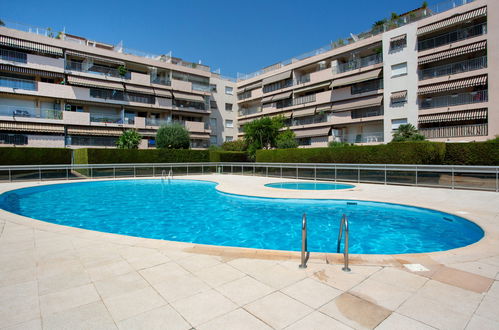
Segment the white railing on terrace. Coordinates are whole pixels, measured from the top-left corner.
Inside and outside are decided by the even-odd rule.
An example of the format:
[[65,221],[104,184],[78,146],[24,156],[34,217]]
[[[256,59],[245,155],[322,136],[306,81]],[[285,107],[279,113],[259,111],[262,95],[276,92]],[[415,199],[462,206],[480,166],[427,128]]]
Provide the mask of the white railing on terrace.
[[442,138],[459,137],[482,136],[487,136],[488,132],[488,124],[484,123],[485,124],[465,125],[461,125],[442,127],[420,128],[418,131],[427,138]]
[[433,108],[453,106],[467,104],[479,103],[488,101],[488,90],[480,90],[482,91],[467,92],[449,95],[437,96],[424,98],[420,100],[420,109],[428,109]]
[[192,83],[192,90],[200,91],[205,92],[210,92],[211,90],[209,85],[205,85],[196,83]]
[[382,54],[374,54],[372,55],[353,60],[350,61],[345,63],[339,63],[338,66],[333,69],[333,73],[339,74],[345,72],[350,71],[364,67],[377,64],[382,62],[383,60]]
[[445,76],[466,72],[487,68],[487,56],[483,56],[475,58],[457,62],[438,66],[421,70],[418,72],[419,76],[419,80],[431,79],[436,77]]
[[280,62],[249,74],[237,73],[237,80],[240,81],[250,79],[265,73],[273,71],[288,65],[326,52],[335,49],[369,38],[384,32],[419,20],[427,17],[441,13],[466,4],[474,2],[476,0],[447,0],[429,6],[422,11],[422,15],[418,16],[407,16],[394,21],[389,21],[372,29],[357,35],[354,38],[350,37],[344,40],[340,38],[340,40],[298,56]]
[[12,106],[0,105],[0,116],[4,116],[16,118],[32,118],[51,119],[62,120],[63,114],[61,110],[44,109],[25,107]]
[[384,142],[384,133],[382,132],[371,132],[369,133],[363,133],[355,134],[357,133],[349,134],[345,134],[338,136],[335,137],[335,141],[341,142],[352,143],[356,144],[357,143],[379,143]]

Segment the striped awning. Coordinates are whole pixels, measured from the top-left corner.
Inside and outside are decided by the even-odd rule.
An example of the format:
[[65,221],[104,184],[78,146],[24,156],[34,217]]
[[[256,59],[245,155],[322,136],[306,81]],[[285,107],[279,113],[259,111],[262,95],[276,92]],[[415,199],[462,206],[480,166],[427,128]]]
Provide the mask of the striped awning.
[[21,49],[33,51],[47,54],[54,55],[62,57],[63,55],[63,51],[61,48],[40,44],[24,40],[17,39],[5,36],[0,36],[0,45]]
[[54,72],[39,70],[28,68],[9,65],[4,64],[0,64],[0,69],[1,71],[5,71],[19,73],[31,75],[37,75],[42,77],[55,78],[64,78],[64,74],[62,73]]
[[273,96],[269,96],[265,97],[261,100],[262,104],[267,103],[268,103],[272,102]]
[[303,117],[311,115],[314,115],[316,111],[316,107],[314,106],[312,107],[305,108],[303,109],[293,110],[293,117],[295,118],[299,117]]
[[379,69],[378,69],[353,75],[346,77],[333,80],[330,85],[331,88],[353,84],[359,82],[375,79],[379,77],[383,69],[381,68]]
[[154,89],[150,87],[141,86],[125,84],[125,88],[127,92],[137,93],[144,94],[155,95]]
[[487,14],[487,8],[486,6],[461,14],[457,14],[446,19],[438,22],[434,23],[418,28],[417,34],[419,35],[431,32],[440,29],[456,24],[478,17],[483,16]]
[[166,90],[154,88],[154,92],[156,96],[170,98],[170,100],[173,96],[172,97],[172,92],[170,90]]
[[326,87],[328,87],[330,83],[328,82],[324,82],[326,83],[315,84],[317,85],[312,85],[300,88],[294,90],[295,93],[309,91]]
[[287,92],[285,93],[277,94],[272,97],[272,102],[273,102],[290,98],[292,96],[292,92]]
[[457,80],[436,84],[424,86],[419,87],[418,92],[419,95],[429,94],[447,91],[460,89],[477,86],[481,86],[487,84],[487,75],[483,75],[481,76],[464,79]]
[[256,89],[262,87],[262,82],[257,82],[259,83],[254,83],[240,88],[238,92],[239,93],[240,93]]
[[327,103],[327,104],[320,105],[316,107],[316,113],[323,112],[333,111],[332,110],[332,105],[331,103]]
[[394,37],[390,39],[390,42],[395,42],[403,40],[407,38],[407,36],[408,35],[405,34],[401,35]]
[[407,96],[407,90],[405,90],[401,91],[393,92],[390,97],[392,101],[394,100],[405,99]]
[[486,108],[482,109],[478,109],[459,111],[439,113],[419,116],[418,121],[419,124],[437,123],[448,122],[463,121],[474,120],[487,119],[488,113],[487,109]]
[[206,140],[210,138],[211,137],[207,134],[209,133],[204,134],[194,133],[189,133],[190,140],[191,139],[201,139]]
[[317,136],[328,136],[331,129],[331,127],[324,127],[320,128],[316,128],[303,130],[294,131],[296,138],[319,137]]
[[31,132],[35,132],[58,133],[64,133],[64,125],[43,124],[39,123],[19,122],[0,122],[0,130],[18,131]]
[[74,135],[80,135],[103,136],[119,136],[122,134],[123,130],[119,128],[113,129],[114,128],[82,127],[68,127],[67,130],[67,134]]
[[266,85],[269,84],[283,80],[291,78],[292,74],[292,72],[291,70],[266,78],[264,78],[262,82],[262,85]]
[[425,56],[418,58],[418,62],[419,65],[438,61],[449,58],[482,50],[486,49],[487,45],[487,41],[485,40],[483,41],[463,46],[445,51],[438,53]]
[[116,82],[99,80],[73,76],[68,76],[68,83],[72,85],[91,87],[101,88],[115,90],[124,90],[123,84],[121,83]]
[[200,96],[201,95],[188,94],[175,91],[173,94],[174,98],[177,99],[195,102],[199,102],[204,103],[205,101],[204,97]]
[[332,110],[336,112],[343,111],[347,111],[351,110],[364,108],[376,106],[381,106],[383,99],[383,95],[378,95],[380,96],[375,96],[359,99],[339,102],[333,103]]
[[72,51],[68,50],[67,52],[66,50],[66,55],[74,56],[84,58],[89,58],[93,60],[112,64],[119,65],[125,65],[125,62],[119,60],[103,57],[93,55],[89,54]]

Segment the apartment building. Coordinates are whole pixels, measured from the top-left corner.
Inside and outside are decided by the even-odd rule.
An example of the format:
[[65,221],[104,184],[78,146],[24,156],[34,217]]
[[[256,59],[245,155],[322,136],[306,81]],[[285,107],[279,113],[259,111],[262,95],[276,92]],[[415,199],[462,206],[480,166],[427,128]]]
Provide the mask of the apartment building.
[[237,93],[239,107],[238,136],[244,136],[244,124],[263,116],[284,115],[287,124],[295,133],[300,145],[304,147],[326,146],[330,141],[366,144],[386,143],[391,141],[393,132],[402,124],[411,123],[428,139],[434,141],[480,141],[490,139],[499,134],[499,13],[499,2],[494,0],[455,0],[413,10],[374,27],[369,31],[341,39],[325,47],[268,67],[254,73],[238,76]]
[[208,66],[183,61],[170,55],[151,55],[63,33],[54,34],[49,30],[28,28],[24,31],[0,26],[0,146],[17,145],[47,147],[115,147],[116,139],[127,129],[135,129],[143,136],[141,148],[154,147],[156,131],[161,125],[174,122],[184,125],[190,134],[192,148],[207,148],[213,135],[218,137],[213,143],[220,144],[229,137],[216,122],[212,129],[209,123],[216,119],[220,124],[231,123],[235,126],[237,107],[235,92],[235,82],[211,72]]

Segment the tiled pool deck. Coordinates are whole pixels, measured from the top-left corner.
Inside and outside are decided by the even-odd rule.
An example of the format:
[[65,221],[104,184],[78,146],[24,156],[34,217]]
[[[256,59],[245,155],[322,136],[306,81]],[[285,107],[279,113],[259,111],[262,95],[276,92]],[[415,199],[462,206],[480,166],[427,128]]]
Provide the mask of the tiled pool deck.
[[[300,269],[298,253],[207,246],[115,235],[61,226],[14,215],[0,210],[0,329],[224,329],[337,329],[360,328],[395,329],[499,329],[499,193],[487,192],[360,184],[351,191],[293,191],[262,187],[265,183],[281,181],[273,178],[211,175],[186,177],[220,182],[218,189],[233,193],[268,197],[329,198],[356,199],[400,203],[431,208],[463,216],[478,223],[486,232],[486,237],[474,245],[445,252],[405,255],[351,255],[351,273],[341,271],[342,256],[335,254],[312,254],[306,270]],[[0,192],[39,183],[0,183]],[[410,272],[403,264],[421,264],[429,270],[421,272]]]

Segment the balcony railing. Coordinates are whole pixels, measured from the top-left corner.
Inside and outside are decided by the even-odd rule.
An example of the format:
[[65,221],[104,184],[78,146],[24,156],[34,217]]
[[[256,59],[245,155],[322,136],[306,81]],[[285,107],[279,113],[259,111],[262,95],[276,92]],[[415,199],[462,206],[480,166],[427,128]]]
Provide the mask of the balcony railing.
[[205,92],[211,92],[210,86],[209,85],[205,85],[196,83],[192,83],[192,90],[200,91]]
[[260,106],[256,107],[248,108],[242,108],[238,111],[238,115],[241,116],[249,115],[258,113],[262,112],[262,107]]
[[383,89],[383,79],[379,79],[375,80],[372,80],[355,84],[351,86],[351,94],[358,94],[365,93],[381,89]]
[[429,79],[442,76],[446,76],[455,74],[487,68],[487,56],[483,56],[481,57],[475,58],[463,61],[448,64],[426,69],[419,71],[419,80]]
[[151,83],[159,84],[167,86],[171,86],[171,80],[168,78],[160,77],[158,77],[154,79],[151,79]]
[[302,84],[304,84],[310,82],[311,79],[310,74],[305,74],[307,75],[302,75],[302,76],[295,80],[295,85]]
[[356,143],[373,143],[384,142],[384,133],[382,132],[369,132],[371,133],[350,134],[346,134],[339,136],[335,137],[340,141],[337,142]]
[[63,117],[61,110],[45,109],[41,109],[25,107],[10,106],[6,106],[0,105],[0,116],[6,116],[16,118],[31,118],[52,119],[61,120]]
[[33,80],[22,79],[9,77],[1,76],[0,77],[0,87],[7,87],[15,89],[29,90],[36,91],[37,89],[37,82]]
[[328,120],[327,116],[323,115],[325,116],[320,116],[306,117],[298,119],[293,119],[291,123],[293,127],[294,126],[299,126],[312,124],[323,123],[328,121]]
[[418,131],[427,138],[438,138],[461,137],[480,136],[484,136],[488,135],[488,124],[484,123],[485,124],[466,125],[442,127],[424,128],[419,129]]
[[419,109],[424,109],[444,107],[484,102],[488,101],[488,90],[481,90],[483,91],[468,92],[450,95],[438,96],[422,99],[420,105]]
[[106,123],[123,124],[123,119],[120,115],[96,113],[91,113],[90,116],[90,122]]
[[84,68],[84,64],[82,63],[68,60],[66,63],[66,70],[76,71],[81,72],[96,74],[113,77],[120,78],[130,79],[131,77],[130,71],[124,75],[120,75],[119,70],[115,68],[112,68],[95,64],[91,65],[88,69]]
[[458,41],[468,39],[477,36],[482,35],[487,33],[487,23],[479,24],[464,28],[457,29],[453,31],[446,33],[433,37],[419,41],[418,44],[418,50],[421,51],[434,48],[452,43]]
[[6,49],[0,49],[0,57],[2,60],[23,63],[27,63],[27,54],[22,52],[15,51]]
[[316,101],[316,94],[312,94],[310,95],[304,96],[293,99],[292,105],[297,105],[314,102]]
[[383,60],[382,54],[374,54],[369,56],[361,58],[344,63],[339,63],[335,70],[333,72],[337,74],[342,73],[353,70],[368,66],[377,64],[382,62]]
[[173,123],[171,119],[166,119],[150,118],[146,118],[145,120],[145,124],[148,126],[160,126],[169,124]]
[[383,115],[384,112],[383,107],[376,107],[372,108],[355,110],[354,109],[351,113],[351,119],[356,119],[372,117],[379,116]]

